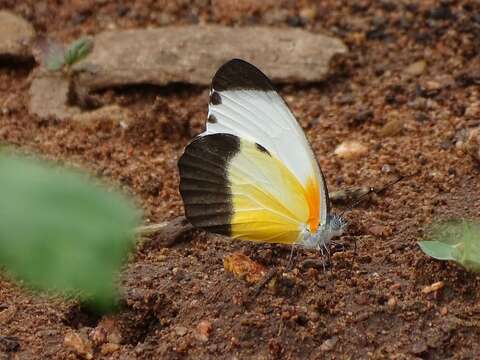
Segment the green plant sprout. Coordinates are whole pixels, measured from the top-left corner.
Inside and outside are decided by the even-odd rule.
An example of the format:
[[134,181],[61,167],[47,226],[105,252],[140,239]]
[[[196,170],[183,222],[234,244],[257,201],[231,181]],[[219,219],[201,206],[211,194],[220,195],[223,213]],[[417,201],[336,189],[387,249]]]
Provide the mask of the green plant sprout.
[[81,38],[73,42],[65,49],[63,45],[49,38],[41,37],[34,42],[34,53],[37,61],[51,71],[59,71],[61,70],[67,74],[70,74],[72,66],[89,55],[93,48],[93,40],[88,37]]
[[0,153],[0,246],[0,265],[10,274],[32,289],[74,297],[88,304],[100,312],[113,311],[116,305],[118,292],[117,285],[119,272],[133,246],[135,229],[139,222],[139,213],[126,198],[116,193],[105,190],[100,185],[75,171],[62,169],[52,166],[46,162]]
[[432,257],[439,260],[450,260],[458,263],[469,271],[480,272],[480,224],[473,221],[461,219],[462,220],[453,220],[435,225],[431,228],[430,232],[429,239],[418,243],[423,252]]

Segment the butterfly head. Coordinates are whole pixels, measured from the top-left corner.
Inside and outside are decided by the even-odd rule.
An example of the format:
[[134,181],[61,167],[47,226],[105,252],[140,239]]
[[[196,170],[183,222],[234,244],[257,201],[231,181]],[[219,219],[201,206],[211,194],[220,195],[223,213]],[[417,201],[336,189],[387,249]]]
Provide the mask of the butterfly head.
[[333,213],[328,216],[327,221],[327,226],[331,235],[332,239],[334,237],[341,236],[346,230],[348,226],[348,222],[341,216]]
[[326,223],[319,226],[316,232],[312,232],[305,230],[302,232],[303,238],[300,243],[307,248],[317,248],[325,246],[329,244],[333,238],[340,236],[345,232],[348,225],[347,221],[339,215],[335,214],[329,214]]

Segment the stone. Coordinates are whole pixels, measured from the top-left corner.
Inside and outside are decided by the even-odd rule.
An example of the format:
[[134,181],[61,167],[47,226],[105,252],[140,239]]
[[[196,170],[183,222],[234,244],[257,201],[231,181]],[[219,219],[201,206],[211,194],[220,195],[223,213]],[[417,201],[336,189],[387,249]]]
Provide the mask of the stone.
[[402,133],[402,132],[404,128],[404,122],[400,117],[394,116],[390,116],[387,123],[380,129],[379,134],[380,136],[385,137],[392,137]]
[[195,336],[199,341],[205,342],[208,341],[209,337],[213,330],[213,326],[211,322],[207,320],[203,320],[198,323],[196,331]]
[[114,353],[118,351],[120,349],[120,345],[113,343],[106,343],[101,346],[101,354],[105,356],[105,355],[109,355]]
[[386,226],[378,225],[372,225],[368,230],[369,233],[374,236],[379,237],[385,237],[391,235],[392,232],[390,228]]
[[325,340],[320,346],[320,350],[323,352],[327,352],[332,351],[335,347],[338,341],[338,338],[336,337],[332,337],[332,338]]
[[8,11],[0,11],[0,57],[4,57],[21,58],[26,59],[32,57],[31,48],[31,44],[35,35],[35,32],[32,25],[22,18]]
[[424,73],[426,69],[427,65],[427,64],[425,60],[420,60],[411,64],[404,70],[406,74],[413,76],[418,76]]
[[68,105],[68,100],[70,83],[68,79],[60,73],[52,73],[43,72],[37,74],[33,79],[30,88],[30,100],[29,107],[30,113],[44,119],[52,118],[62,120],[66,118],[70,118],[81,113],[81,109]]
[[361,157],[367,154],[368,150],[366,146],[361,143],[357,141],[346,141],[337,146],[334,152],[337,156],[346,159],[353,159]]
[[177,326],[174,328],[175,334],[179,336],[183,336],[187,334],[188,333],[188,329],[186,327],[182,326]]
[[238,278],[244,279],[250,284],[257,283],[263,279],[266,274],[266,269],[263,265],[259,263],[254,261],[247,256],[240,252],[235,252],[235,253],[225,256],[223,260],[225,270],[232,273]]
[[427,286],[426,286],[422,289],[422,293],[425,294],[430,294],[430,293],[438,291],[444,288],[445,287],[445,283],[443,281],[439,281]]
[[389,298],[387,302],[387,306],[391,309],[393,310],[397,305],[398,304],[398,300],[396,299],[397,298],[393,296]]
[[316,34],[300,29],[276,28],[258,26],[239,28],[226,27],[217,25],[203,25],[199,26],[173,26],[151,29],[110,31],[101,33],[94,37],[94,47],[92,53],[74,67],[79,84],[90,91],[98,89],[135,84],[165,85],[172,82],[181,82],[208,86],[215,72],[222,64],[231,59],[240,56],[264,71],[274,82],[285,83],[293,82],[298,83],[317,82],[325,79],[328,74],[330,60],[334,55],[347,53],[347,49],[341,40],[320,34]]

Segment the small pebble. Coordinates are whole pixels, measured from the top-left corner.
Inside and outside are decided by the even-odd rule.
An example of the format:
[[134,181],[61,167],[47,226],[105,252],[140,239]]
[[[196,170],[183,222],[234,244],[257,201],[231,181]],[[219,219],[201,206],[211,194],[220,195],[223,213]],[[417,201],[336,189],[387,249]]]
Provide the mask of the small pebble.
[[388,227],[380,225],[374,225],[369,228],[368,232],[372,235],[379,237],[383,237],[387,236],[391,234],[391,230]]
[[391,291],[395,291],[401,289],[401,285],[400,283],[396,283],[392,285],[391,284],[390,289]]
[[195,336],[200,341],[204,342],[208,341],[210,335],[213,330],[213,326],[211,322],[207,320],[201,320],[197,326],[197,330]]
[[320,346],[320,350],[323,352],[328,352],[333,350],[335,346],[338,341],[338,338],[336,337],[332,337],[332,338],[325,340]]
[[390,165],[386,164],[384,164],[381,169],[382,172],[387,173],[391,173],[392,171],[392,167]]
[[398,302],[396,298],[394,297],[390,297],[387,302],[387,306],[391,309],[393,309],[397,306]]
[[176,327],[175,328],[175,333],[179,336],[183,336],[187,334],[188,330],[186,327],[182,326],[178,326]]
[[383,137],[391,137],[397,135],[401,133],[404,127],[404,125],[403,121],[399,118],[394,118],[390,120],[382,127],[380,131],[380,135]]
[[120,349],[120,345],[112,343],[106,343],[102,345],[101,350],[101,354],[105,356],[113,353],[119,350]]
[[430,80],[423,82],[420,86],[421,93],[426,96],[431,96],[435,95],[439,93],[442,87],[442,86],[439,82],[431,80]]
[[361,143],[357,141],[346,141],[337,146],[334,152],[337,156],[346,159],[353,159],[361,157],[367,154],[368,150],[367,146],[366,146]]
[[422,291],[423,294],[427,294],[441,290],[445,285],[443,281],[439,281],[423,288]]
[[424,73],[424,72],[426,68],[427,64],[425,60],[421,60],[411,64],[404,70],[406,74],[414,76],[418,76]]

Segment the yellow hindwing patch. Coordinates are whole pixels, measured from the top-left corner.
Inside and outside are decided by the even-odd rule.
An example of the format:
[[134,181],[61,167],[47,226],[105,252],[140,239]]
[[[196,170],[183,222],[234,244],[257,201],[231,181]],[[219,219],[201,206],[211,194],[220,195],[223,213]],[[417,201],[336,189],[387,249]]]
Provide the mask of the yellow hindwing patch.
[[255,241],[292,244],[298,241],[301,232],[305,227],[317,230],[319,215],[318,186],[315,182],[307,184],[306,190],[287,167],[265,149],[258,145],[242,139],[239,152],[231,159],[228,165],[227,174],[230,185],[232,196],[233,214],[231,220],[231,236],[234,238]]

